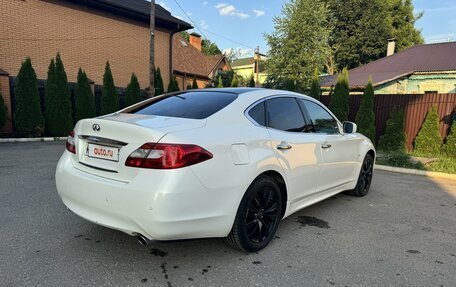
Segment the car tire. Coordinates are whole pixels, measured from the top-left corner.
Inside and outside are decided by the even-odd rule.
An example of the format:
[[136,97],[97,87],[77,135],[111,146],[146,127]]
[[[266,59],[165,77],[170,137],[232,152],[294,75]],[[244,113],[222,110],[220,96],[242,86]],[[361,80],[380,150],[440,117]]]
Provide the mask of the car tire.
[[373,157],[372,155],[368,153],[365,157],[362,165],[361,168],[358,179],[357,184],[353,190],[346,191],[345,193],[353,196],[362,197],[368,194],[372,182],[373,174],[373,170],[374,162]]
[[231,231],[225,240],[227,244],[242,251],[251,252],[256,252],[266,247],[273,238],[275,234],[282,216],[282,202],[280,188],[274,180],[266,176],[259,176],[250,186],[242,199],[236,215],[234,223]]

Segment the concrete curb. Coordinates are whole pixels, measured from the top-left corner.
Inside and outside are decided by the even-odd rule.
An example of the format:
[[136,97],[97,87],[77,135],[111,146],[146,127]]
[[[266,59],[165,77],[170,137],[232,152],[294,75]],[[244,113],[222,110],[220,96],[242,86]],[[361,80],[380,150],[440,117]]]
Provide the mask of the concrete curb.
[[0,143],[16,143],[35,142],[49,142],[62,141],[66,141],[67,137],[43,137],[41,138],[0,138]]
[[381,165],[375,165],[375,170],[379,170],[393,172],[405,174],[418,175],[425,176],[433,178],[440,178],[447,179],[456,180],[456,174],[451,174],[439,172],[424,171],[422,170],[410,169],[397,167],[393,167]]

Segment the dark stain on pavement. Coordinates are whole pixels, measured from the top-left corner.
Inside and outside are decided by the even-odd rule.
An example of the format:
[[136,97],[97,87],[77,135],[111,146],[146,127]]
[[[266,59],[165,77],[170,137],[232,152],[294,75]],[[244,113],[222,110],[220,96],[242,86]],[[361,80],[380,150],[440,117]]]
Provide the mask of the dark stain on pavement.
[[164,251],[154,248],[152,248],[150,254],[151,254],[155,256],[165,257],[168,253]]
[[203,275],[208,272],[211,267],[212,266],[208,265],[207,268],[203,268],[202,271],[201,275],[202,274]]
[[145,283],[149,280],[146,278],[144,278],[140,280],[141,283]]
[[307,216],[298,216],[298,222],[303,226],[312,226],[320,228],[324,228],[326,229],[330,228],[329,223],[315,217]]
[[327,282],[331,285],[334,286],[336,283],[328,279],[327,278]]
[[253,261],[252,264],[257,265],[262,264],[262,262],[260,261]]
[[80,235],[77,235],[73,237],[75,238],[79,238],[83,236],[81,233]]
[[418,250],[408,250],[405,252],[412,254],[420,254],[422,253]]
[[435,263],[441,264],[445,264],[443,262],[436,260]]
[[191,277],[188,278],[189,281],[193,281],[194,279]]

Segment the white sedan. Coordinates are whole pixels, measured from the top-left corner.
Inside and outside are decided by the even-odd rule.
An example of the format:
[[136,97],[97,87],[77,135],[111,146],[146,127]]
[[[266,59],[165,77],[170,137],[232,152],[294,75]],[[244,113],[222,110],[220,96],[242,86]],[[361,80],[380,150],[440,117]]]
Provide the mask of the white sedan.
[[356,124],[348,122],[342,123],[321,103],[307,96],[287,91],[248,88],[191,90],[164,95],[147,100],[110,115],[79,121],[67,139],[66,150],[59,161],[56,171],[57,190],[63,202],[70,210],[88,221],[136,236],[141,243],[146,244],[151,240],[168,240],[224,236],[229,244],[244,251],[253,252],[264,248],[274,236],[280,220],[310,205],[344,191],[356,196],[366,196],[372,180],[375,148],[368,138],[356,132]]

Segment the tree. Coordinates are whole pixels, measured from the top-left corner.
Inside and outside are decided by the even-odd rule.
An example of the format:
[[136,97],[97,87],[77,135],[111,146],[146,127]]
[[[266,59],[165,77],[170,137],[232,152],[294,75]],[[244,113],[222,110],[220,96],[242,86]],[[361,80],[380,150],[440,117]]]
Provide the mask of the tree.
[[238,82],[238,78],[236,74],[234,74],[233,77],[231,84],[231,87],[238,87],[239,83]]
[[348,0],[344,1],[334,0],[329,0],[330,20],[333,29],[331,34],[330,45],[334,52],[335,63],[338,68],[344,67],[353,68],[380,58],[386,55],[386,45],[387,41],[392,35],[390,25],[388,5],[384,0],[373,0],[369,1],[357,0]]
[[350,99],[349,88],[349,80],[348,71],[345,67],[340,75],[339,73],[337,84],[336,83],[329,107],[336,117],[342,122],[348,120],[349,110]]
[[254,78],[254,77],[252,74],[251,77],[250,77],[248,86],[251,87],[255,87],[256,85]]
[[75,90],[75,120],[76,122],[82,119],[95,117],[96,115],[95,99],[92,92],[88,78],[85,72],[80,68],[79,69],[77,78],[77,82]]
[[7,119],[7,108],[5,104],[4,100],[0,92],[0,130],[5,126]]
[[311,84],[311,89],[310,87],[309,95],[317,100],[320,100],[321,96],[321,89],[320,84],[319,73],[318,69],[315,69]]
[[168,93],[173,92],[179,91],[179,88],[178,83],[176,78],[177,77],[173,75],[170,80],[170,82],[169,82],[167,91]]
[[423,14],[413,15],[414,8],[411,0],[372,0],[368,1],[362,0],[327,0],[329,12],[329,27],[331,27],[331,34],[329,42],[333,57],[329,57],[327,63],[327,68],[328,72],[339,69],[343,67],[353,68],[370,62],[378,59],[386,55],[386,47],[388,38],[395,38],[397,41],[397,49],[399,51],[414,45],[423,43],[423,39],[420,31],[415,28],[415,23]]
[[223,88],[224,86],[223,85],[222,78],[219,74],[218,79],[218,86],[216,87],[220,88]]
[[189,82],[186,87],[186,90],[191,90],[192,88],[192,86]]
[[155,86],[156,92],[155,90],[155,95],[160,95],[164,94],[164,85],[163,80],[161,74],[160,68],[158,67],[155,71]]
[[101,114],[104,115],[116,112],[119,108],[119,97],[116,90],[109,62],[106,62],[105,72],[103,76],[103,86],[101,100]]
[[274,18],[274,31],[270,34],[265,35],[266,40],[270,48],[269,53],[269,58],[266,62],[266,68],[268,71],[269,82],[273,84],[276,88],[290,87],[297,91],[302,91],[307,90],[310,85],[312,76],[315,68],[323,67],[326,61],[329,51],[327,47],[330,32],[330,28],[327,21],[327,11],[325,1],[315,0],[292,0],[282,6],[282,16]]
[[415,24],[423,15],[423,11],[415,15],[414,12],[414,7],[411,0],[388,0],[389,4],[389,12],[391,19],[391,24],[392,28],[391,37],[396,40],[396,50],[401,51],[412,46],[422,44],[425,42],[421,34],[421,31],[415,28]]
[[358,131],[363,134],[371,140],[371,142],[375,144],[375,140],[376,130],[375,124],[374,101],[374,90],[371,76],[364,91],[361,101],[360,107],[356,116],[356,122],[358,127]]
[[406,136],[404,130],[404,113],[401,109],[393,108],[393,110],[391,111],[389,119],[387,120],[385,133],[380,139],[378,145],[378,149],[382,151],[389,152],[394,152],[401,153],[405,152],[406,146]]
[[48,69],[48,77],[46,82],[45,99],[45,108],[46,130],[49,135],[56,136],[65,136],[71,131],[73,127],[72,110],[67,76],[59,53],[58,53],[55,60],[55,65],[53,59],[52,59]]
[[234,73],[233,71],[229,70],[225,71],[222,71],[218,72],[216,77],[213,77],[211,85],[213,87],[218,87],[219,85],[219,78],[221,78],[222,86],[223,87],[230,87],[233,79]]
[[456,159],[456,120],[453,120],[453,121],[449,135],[447,136],[445,144],[442,147],[442,153],[447,156]]
[[141,95],[140,86],[137,78],[135,74],[133,73],[132,73],[130,82],[127,87],[126,89],[125,96],[125,104],[126,106],[130,106],[135,104],[141,101]]
[[414,152],[420,155],[427,155],[432,156],[440,154],[440,148],[442,144],[442,140],[439,131],[439,118],[436,106],[432,106],[429,111],[414,142]]
[[36,74],[32,66],[30,58],[26,58],[21,67],[17,76],[14,87],[15,102],[16,108],[14,115],[14,120],[16,132],[19,136],[41,136],[44,130],[44,119],[41,111],[39,94],[38,90]]
[[192,89],[198,89],[199,88],[197,82],[196,77],[194,77],[193,80],[192,85]]

